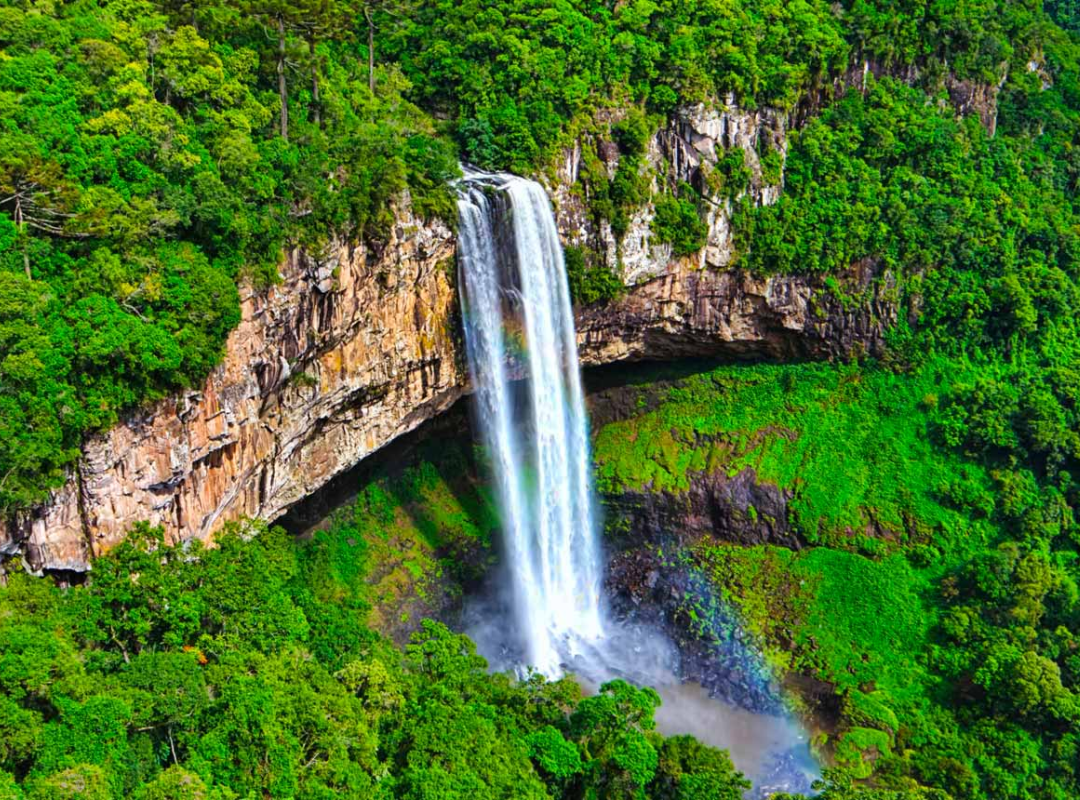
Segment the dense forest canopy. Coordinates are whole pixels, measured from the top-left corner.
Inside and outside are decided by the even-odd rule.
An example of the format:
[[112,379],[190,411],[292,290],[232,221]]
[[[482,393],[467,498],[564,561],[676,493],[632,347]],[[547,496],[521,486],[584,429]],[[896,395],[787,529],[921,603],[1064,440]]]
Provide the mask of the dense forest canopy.
[[[597,108],[642,109],[656,125],[679,104],[725,100],[792,111],[813,96],[828,103],[845,71],[867,60],[936,94],[944,77],[992,86],[1004,80],[1001,127],[1015,140],[1028,136],[1019,178],[1047,186],[1061,198],[1075,181],[1076,52],[1072,38],[1053,22],[1068,11],[1028,2],[885,3],[765,2],[534,2],[255,2],[166,3],[101,0],[6,2],[0,8],[0,278],[3,288],[0,418],[0,514],[37,502],[62,480],[85,433],[111,425],[121,410],[202,379],[221,356],[224,338],[238,320],[237,283],[272,284],[284,248],[301,245],[317,253],[332,240],[377,241],[387,235],[393,201],[407,188],[420,215],[454,217],[447,186],[459,156],[486,167],[543,170],[572,135],[590,126]],[[846,205],[831,223],[858,221],[826,247],[834,254],[805,268],[844,269],[847,257],[915,257],[912,269],[934,262],[945,241],[935,229],[917,255],[860,233],[887,198],[872,193],[868,182],[860,205]],[[629,208],[648,199],[630,157],[611,187],[593,187],[598,211],[617,227]],[[703,242],[686,197],[659,204],[658,236],[687,253]],[[943,115],[927,146],[955,162],[964,147],[960,123]],[[763,241],[749,263],[754,269],[790,269],[760,224],[748,229]],[[912,132],[939,116],[909,98]],[[971,189],[977,172],[965,163],[947,189]],[[823,225],[797,247],[833,237]],[[905,155],[917,176],[935,164]],[[886,127],[900,111],[894,103],[879,114]],[[908,223],[883,217],[876,227]],[[1014,150],[1005,142],[989,159]]]
[[[610,136],[620,155],[614,175],[589,167],[590,212],[618,235],[633,208],[653,203],[655,236],[683,257],[703,246],[704,187],[683,185],[651,198],[645,144],[682,104],[707,103],[773,109],[793,122],[785,152],[760,155],[783,192],[771,207],[749,203],[742,153],[725,154],[713,187],[731,207],[741,269],[843,276],[853,265],[889,277],[902,312],[883,364],[722,374],[675,392],[661,409],[635,423],[654,437],[599,436],[600,484],[623,489],[646,477],[680,484],[699,429],[718,436],[782,426],[805,433],[798,447],[777,443],[741,457],[795,492],[794,523],[813,548],[809,554],[702,547],[680,556],[742,609],[777,659],[835,685],[846,705],[831,798],[1066,800],[1080,795],[1080,549],[1080,331],[1080,19],[1075,1],[703,0],[291,1],[0,0],[0,515],[11,516],[62,483],[86,434],[112,425],[123,411],[203,379],[220,359],[244,291],[272,286],[286,249],[384,243],[405,192],[418,216],[454,222],[451,181],[460,161],[542,175],[577,135]],[[91,585],[66,592],[17,574],[0,593],[0,798],[265,796],[738,798],[743,782],[720,752],[652,732],[653,695],[620,683],[584,701],[571,684],[489,678],[466,640],[428,625],[403,655],[367,628],[363,540],[390,511],[367,497],[362,526],[338,528],[297,549],[278,531],[225,537],[216,551],[162,547],[160,532],[142,529],[113,556],[95,562]],[[583,303],[618,294],[618,279],[568,250],[572,285]],[[887,540],[853,536],[870,508],[903,534]],[[796,581],[813,619],[758,588]],[[873,618],[852,611],[846,578],[882,604]],[[960,97],[981,97],[982,108],[959,114]]]
[[470,640],[428,620],[402,651],[364,625],[369,602],[365,545],[347,520],[300,548],[282,529],[237,529],[220,538],[217,548],[162,547],[161,532],[141,526],[112,556],[96,561],[93,585],[65,593],[46,582],[16,574],[0,596],[0,798],[34,800],[138,798],[145,800],[226,800],[230,798],[457,798],[640,797],[676,800],[738,800],[747,784],[724,753],[686,737],[661,738],[655,731],[656,692],[616,680],[588,699],[572,679],[517,681],[508,675],[489,675]]

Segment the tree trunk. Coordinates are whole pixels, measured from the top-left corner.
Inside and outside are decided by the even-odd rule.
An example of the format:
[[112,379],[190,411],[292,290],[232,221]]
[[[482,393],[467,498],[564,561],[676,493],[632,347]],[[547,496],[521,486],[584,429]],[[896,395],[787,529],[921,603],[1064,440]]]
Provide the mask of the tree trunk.
[[281,107],[280,116],[280,134],[284,140],[288,141],[288,105],[287,86],[285,69],[286,65],[286,46],[285,25],[283,16],[279,15],[277,19],[278,27],[278,60],[277,64],[278,84]]
[[14,220],[16,228],[20,235],[23,253],[24,270],[27,278],[32,280],[32,274],[28,249],[27,230],[23,215],[21,197],[16,197],[15,201]]
[[370,7],[365,5],[364,13],[368,26],[368,61],[369,83],[369,90],[374,94],[375,88],[375,74],[374,25]]
[[321,114],[319,90],[319,83],[318,60],[316,54],[316,47],[314,33],[309,38],[309,52],[311,60],[312,78],[312,95],[313,117],[315,125],[321,127]]

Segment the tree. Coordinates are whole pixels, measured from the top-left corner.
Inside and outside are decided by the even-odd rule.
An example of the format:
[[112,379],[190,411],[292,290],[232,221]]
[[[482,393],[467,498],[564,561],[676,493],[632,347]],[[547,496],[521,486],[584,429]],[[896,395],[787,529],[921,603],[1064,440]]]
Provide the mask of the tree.
[[113,795],[109,787],[108,775],[101,767],[88,764],[79,764],[49,776],[32,781],[26,800],[112,800]]
[[603,684],[598,695],[583,699],[570,717],[569,725],[572,738],[580,744],[589,762],[583,781],[588,790],[596,792],[600,798],[637,798],[654,778],[659,760],[655,745],[660,738],[652,732],[655,727],[653,715],[661,700],[653,689],[636,687],[621,679]]
[[366,0],[361,7],[367,34],[367,70],[369,91],[374,94],[376,85],[375,72],[376,55],[375,38],[377,27],[377,18],[381,18],[384,25],[390,25],[392,20],[395,26],[399,25],[412,11],[415,0]]
[[27,141],[17,142],[1,137],[0,145],[0,209],[11,216],[19,234],[26,277],[32,279],[30,252],[28,239],[31,231],[54,237],[77,236],[68,223],[75,217],[73,210],[76,200],[76,191],[71,184],[64,180],[60,167],[53,162],[44,160],[34,154],[35,144]]
[[134,796],[135,800],[234,800],[237,796],[234,792],[218,787],[210,789],[198,774],[177,766],[171,766],[139,790]]
[[288,141],[289,135],[289,111],[287,74],[288,38],[290,33],[301,28],[304,23],[307,9],[302,5],[302,1],[286,0],[242,0],[244,10],[258,19],[265,29],[273,31],[275,37],[276,47],[274,53],[278,96],[280,105],[279,118],[279,134],[283,140]]
[[674,736],[664,740],[660,749],[657,773],[650,787],[649,796],[655,800],[740,800],[751,785],[734,767],[727,752],[703,744],[689,736]]

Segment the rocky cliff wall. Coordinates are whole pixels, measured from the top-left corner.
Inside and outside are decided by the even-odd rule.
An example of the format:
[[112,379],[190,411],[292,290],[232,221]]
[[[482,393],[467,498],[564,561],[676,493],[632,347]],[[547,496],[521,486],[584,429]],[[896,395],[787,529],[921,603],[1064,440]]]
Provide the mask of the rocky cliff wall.
[[282,283],[266,292],[248,292],[242,301],[242,324],[228,338],[226,359],[199,388],[144,408],[107,433],[87,440],[73,478],[45,505],[0,529],[0,542],[8,552],[21,550],[32,569],[85,570],[90,557],[116,544],[137,519],[165,526],[170,541],[207,537],[225,522],[247,516],[272,518],[374,450],[454,402],[464,389],[455,340],[457,300],[452,278],[453,236],[446,226],[425,224],[403,213],[381,254],[336,244],[321,259],[296,251],[281,267]]
[[[337,244],[320,257],[294,251],[281,266],[282,283],[268,291],[246,293],[241,324],[229,337],[226,358],[201,387],[136,412],[114,430],[88,440],[72,478],[42,507],[0,525],[0,554],[21,553],[32,570],[85,571],[91,557],[118,543],[136,520],[162,525],[171,541],[208,537],[228,521],[248,516],[273,519],[374,451],[438,413],[468,390],[461,350],[451,231],[440,223],[423,223],[404,211],[380,252]],[[585,138],[570,150],[551,190],[566,243],[594,242],[629,288],[619,301],[578,310],[578,330],[582,364],[589,367],[614,361],[702,356],[774,358],[823,358],[880,352],[883,332],[897,317],[890,277],[865,270],[852,274],[841,294],[806,276],[755,277],[729,268],[734,254],[727,202],[716,202],[708,213],[708,245],[694,256],[673,260],[669,246],[650,243],[651,203],[636,211],[624,240],[616,243],[608,226],[588,221],[575,165],[583,147],[602,147],[604,142]],[[697,181],[728,147],[743,148],[752,175],[746,190],[755,203],[775,202],[780,188],[765,181],[756,154],[763,140],[783,152],[786,147],[785,121],[769,111],[744,112],[730,105],[717,109],[700,106],[684,110],[649,142],[648,158],[656,192],[662,180]]]
[[[729,150],[742,150],[750,176],[748,184],[736,197],[746,197],[755,205],[773,204],[780,196],[782,181],[771,182],[762,167],[760,152],[774,150],[782,159],[786,157],[788,116],[774,109],[744,110],[730,96],[725,104],[701,104],[679,109],[665,126],[649,139],[642,168],[648,175],[652,197],[683,183],[692,184],[704,199],[704,218],[709,232],[703,250],[681,260],[683,269],[727,269],[737,256],[731,226],[732,198],[715,194],[707,179]],[[632,212],[626,234],[617,239],[608,222],[591,220],[588,208],[591,189],[583,179],[583,165],[587,150],[593,150],[603,163],[610,177],[618,170],[619,149],[611,139],[610,128],[621,116],[615,112],[603,112],[597,122],[597,133],[586,134],[565,152],[549,185],[559,225],[567,244],[582,246],[594,252],[629,286],[669,273],[673,263],[672,246],[658,241],[651,228],[656,211],[651,200]]]

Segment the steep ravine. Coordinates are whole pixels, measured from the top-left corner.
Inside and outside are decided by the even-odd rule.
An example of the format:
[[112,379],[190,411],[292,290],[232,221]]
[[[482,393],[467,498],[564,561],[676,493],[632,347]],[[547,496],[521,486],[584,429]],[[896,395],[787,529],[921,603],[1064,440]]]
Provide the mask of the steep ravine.
[[[0,524],[0,555],[20,553],[34,570],[84,571],[91,557],[118,543],[135,520],[164,526],[170,541],[209,537],[226,522],[249,516],[272,520],[377,449],[442,411],[468,390],[462,362],[454,268],[454,235],[444,224],[419,220],[403,209],[385,246],[376,251],[340,244],[319,255],[293,251],[282,265],[280,285],[244,296],[241,325],[230,335],[225,359],[202,386],[132,413],[123,424],[86,442],[76,471],[45,505]],[[573,150],[552,192],[563,237],[568,242],[609,242],[606,256],[628,286],[619,301],[578,310],[578,334],[582,365],[680,357],[815,359],[879,353],[884,332],[898,314],[890,277],[867,268],[852,273],[839,292],[810,276],[755,277],[729,268],[734,249],[726,205],[710,213],[708,244],[699,256],[673,260],[668,245],[649,245],[650,205],[643,206],[618,248],[603,224],[598,230],[581,215]],[[649,161],[672,176],[693,179],[695,169],[727,147],[740,147],[750,156],[763,136],[784,147],[784,121],[767,113],[697,108],[685,112],[649,142]],[[779,187],[763,185],[758,169],[748,191],[754,203],[774,202]],[[590,139],[580,146],[610,148]]]

